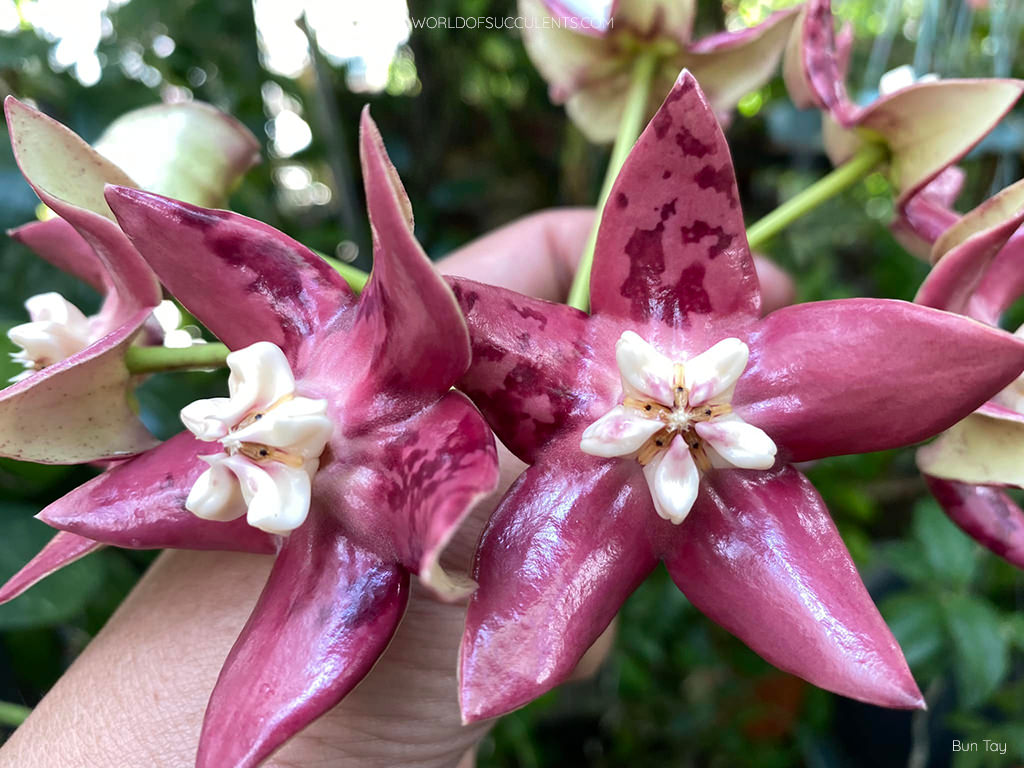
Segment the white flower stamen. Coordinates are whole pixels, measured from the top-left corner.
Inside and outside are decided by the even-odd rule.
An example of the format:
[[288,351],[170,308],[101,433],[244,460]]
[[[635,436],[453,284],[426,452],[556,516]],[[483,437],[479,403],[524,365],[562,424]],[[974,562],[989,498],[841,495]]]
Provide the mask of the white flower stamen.
[[58,293],[51,292],[33,296],[24,303],[30,318],[30,322],[11,327],[7,332],[8,338],[22,350],[11,354],[11,358],[25,367],[25,371],[11,378],[11,382],[21,381],[46,367],[59,362],[85,349],[91,341],[91,328],[90,319]]
[[683,521],[696,501],[701,475],[715,468],[768,469],[775,463],[776,446],[766,433],[745,421],[732,411],[731,403],[736,383],[747,366],[749,351],[745,343],[735,338],[727,338],[683,363],[674,363],[636,334],[626,330],[616,344],[616,359],[623,382],[624,400],[582,432],[581,449],[588,454],[607,458],[633,455],[642,464],[657,514],[677,525]]
[[211,466],[195,482],[186,501],[186,508],[203,519],[226,521],[246,515],[248,523],[271,534],[287,534],[302,524],[309,513],[312,479],[334,426],[327,415],[327,400],[296,396],[294,376],[283,352],[273,343],[259,342],[227,355],[229,397],[199,400],[181,410],[182,423],[199,439],[222,444],[223,452],[200,457]]

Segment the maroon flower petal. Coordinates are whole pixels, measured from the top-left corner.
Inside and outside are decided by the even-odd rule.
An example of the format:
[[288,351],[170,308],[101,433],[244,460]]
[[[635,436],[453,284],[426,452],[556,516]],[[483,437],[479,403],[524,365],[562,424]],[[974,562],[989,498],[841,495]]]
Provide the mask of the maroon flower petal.
[[680,57],[698,81],[707,98],[718,114],[728,114],[743,96],[765,84],[774,76],[792,29],[799,17],[800,6],[796,6],[772,14],[759,25],[732,31],[724,31],[691,43]]
[[961,219],[936,241],[931,257],[939,259],[921,286],[913,301],[923,305],[958,313],[964,313],[973,294],[989,265],[1024,221],[1024,209],[994,223],[987,221],[977,222],[983,227],[964,229],[963,225],[981,217],[973,215],[979,208]]
[[693,76],[685,70],[627,159],[610,194],[600,226],[591,281],[591,303],[594,314],[608,313],[649,325],[663,324],[704,336],[712,327],[746,322],[759,316],[760,300],[757,276],[748,248],[730,154],[717,120]]
[[652,506],[650,492],[637,463],[594,459],[570,445],[565,453],[545,455],[544,460],[527,470],[510,490],[488,524],[478,549],[474,574],[479,586],[469,605],[460,661],[460,696],[463,720],[469,722],[500,715],[523,705],[565,680],[588,648],[604,630],[625,600],[658,562],[650,545],[648,524],[661,522]]
[[367,674],[390,640],[404,612],[408,598],[408,577],[401,567],[385,563],[346,540],[328,511],[314,507],[307,522],[290,535],[276,562],[258,602],[223,667],[206,711],[197,758],[197,768],[247,768],[258,764],[285,741],[336,704]]
[[183,432],[157,447],[114,467],[65,495],[41,511],[37,517],[49,525],[110,545],[138,549],[175,548],[273,553],[278,550],[276,538],[248,525],[244,517],[230,522],[217,522],[200,519],[185,509],[184,504],[189,491],[199,475],[209,467],[197,457],[215,452],[219,446],[197,440],[189,432]]
[[129,373],[123,362],[124,352],[151,311],[144,307],[128,317],[124,323],[82,351],[0,391],[0,455],[39,463],[70,464],[127,456],[153,447],[157,442],[139,420],[128,400]]
[[929,258],[932,246],[947,229],[958,221],[959,215],[952,207],[960,192],[966,175],[962,169],[951,165],[907,201],[892,223],[891,228],[896,239],[912,253],[922,259]]
[[6,603],[20,595],[44,578],[103,546],[103,544],[69,532],[59,531],[46,546],[0,588],[0,604]]
[[368,284],[360,296],[355,324],[345,342],[352,351],[366,350],[366,375],[357,382],[345,410],[350,419],[358,406],[366,409],[366,419],[386,414],[393,419],[402,417],[443,395],[470,365],[469,335],[454,295],[413,236],[412,210],[402,184],[384,149],[383,141],[366,108],[362,114],[360,137],[360,154],[374,245],[374,264]]
[[563,430],[596,419],[611,407],[611,401],[621,390],[614,358],[614,336],[608,332],[606,342],[595,348],[595,328],[599,327],[601,318],[590,318],[576,309],[461,278],[450,278],[470,331],[474,363],[458,383],[480,409],[502,442],[515,454],[530,464],[536,459],[536,452]]
[[107,187],[106,198],[122,228],[170,292],[229,348],[238,349],[260,340],[276,343],[295,362],[301,347],[352,303],[352,294],[346,283],[327,263],[300,244],[266,224],[229,212],[202,208],[143,191],[124,187]]
[[816,107],[834,112],[840,119],[855,109],[847,94],[844,82],[851,38],[845,29],[840,40],[836,38],[830,0],[808,0],[802,15],[802,20],[794,30],[785,55],[784,76],[791,99],[798,108]]
[[103,263],[89,245],[69,223],[59,218],[52,218],[47,220],[29,223],[12,230],[7,233],[15,240],[25,245],[44,260],[62,270],[78,278],[102,294],[108,293],[110,289],[110,278]]
[[970,316],[994,325],[998,325],[1000,316],[1018,299],[1024,295],[1024,229],[1019,229],[1007,242],[1000,252],[992,261],[969,303],[967,312]]
[[993,486],[973,485],[941,479],[927,474],[922,474],[929,488],[953,522],[978,542],[1017,567],[1024,569],[1024,513],[1006,493]]
[[920,708],[925,705],[900,649],[867,592],[824,505],[811,483],[792,467],[766,472],[719,470],[708,481],[688,519],[675,531],[673,551],[665,558],[670,575],[690,601],[706,615],[745,642],[769,662],[820,687],[867,703],[896,708]]
[[470,580],[446,573],[438,563],[442,551],[477,501],[496,487],[499,475],[493,436],[480,414],[463,394],[450,390],[441,401],[405,420],[373,431],[363,439],[344,441],[344,453],[338,451],[339,462],[326,463],[317,476],[315,490],[318,499],[340,519],[346,534],[389,562],[397,561],[414,573],[442,599],[454,600],[467,596],[475,586]]
[[155,307],[161,299],[160,288],[155,276],[113,221],[103,197],[103,188],[106,183],[132,184],[131,180],[63,125],[9,97],[4,102],[15,157],[23,174],[43,202],[79,232],[106,268],[112,289],[104,306],[104,315],[109,328],[121,325],[142,307]]
[[870,299],[853,299],[802,304],[784,308],[766,317],[749,339],[752,361],[738,383],[733,403],[741,417],[764,430],[793,462],[830,456],[875,451],[914,443],[950,427],[1012,381],[1024,367],[1024,344],[1009,334],[962,317],[905,302]]

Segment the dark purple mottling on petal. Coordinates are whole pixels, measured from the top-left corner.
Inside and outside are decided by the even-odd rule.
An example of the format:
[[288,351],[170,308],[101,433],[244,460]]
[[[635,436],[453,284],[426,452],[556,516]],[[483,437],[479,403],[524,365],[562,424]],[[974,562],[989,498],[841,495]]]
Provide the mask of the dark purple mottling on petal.
[[[684,72],[626,161],[611,194],[628,196],[629,208],[606,206],[600,227],[591,282],[591,303],[594,314],[607,313],[642,324],[654,323],[673,328],[686,328],[690,335],[705,341],[719,335],[714,329],[752,322],[760,312],[759,284],[748,249],[729,150],[715,116],[692,76]],[[651,338],[663,332],[649,331]]]

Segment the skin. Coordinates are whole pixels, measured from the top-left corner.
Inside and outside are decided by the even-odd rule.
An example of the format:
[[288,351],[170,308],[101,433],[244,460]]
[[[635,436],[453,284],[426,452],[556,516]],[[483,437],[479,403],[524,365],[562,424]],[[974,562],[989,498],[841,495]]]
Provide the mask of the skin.
[[[189,765],[194,760],[204,709],[225,658],[259,595],[273,562],[269,556],[211,552],[169,551],[160,556],[122,606],[0,751],[0,768],[30,768],[55,765],[144,767]],[[264,764],[268,766],[391,768],[472,768],[474,749],[490,724],[461,725],[457,702],[456,660],[465,616],[465,605],[445,605],[426,598],[415,579],[408,611],[392,643],[371,673],[339,706],[295,736]],[[530,215],[465,246],[438,264],[444,272],[481,280],[551,300],[561,300],[567,292],[594,215],[589,209],[561,209]],[[496,493],[481,503],[450,545],[445,557],[447,567],[468,569],[480,531],[504,491],[526,466],[499,445],[503,478]],[[768,310],[792,299],[792,284],[779,268],[759,258],[757,265]],[[581,663],[577,675],[592,674],[611,645],[611,630],[598,641]]]

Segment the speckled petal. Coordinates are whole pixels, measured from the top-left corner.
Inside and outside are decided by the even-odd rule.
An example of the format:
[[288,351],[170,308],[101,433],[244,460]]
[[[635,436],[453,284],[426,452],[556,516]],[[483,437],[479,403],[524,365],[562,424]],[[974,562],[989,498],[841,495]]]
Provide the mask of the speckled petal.
[[185,500],[194,482],[209,466],[198,457],[210,453],[211,445],[195,439],[190,433],[183,432],[159,446],[113,468],[73,490],[44,509],[37,517],[50,525],[109,545],[141,549],[174,548],[272,553],[277,550],[277,539],[247,525],[244,519],[227,522],[215,522],[200,519],[185,509]]
[[44,578],[103,546],[101,543],[69,532],[59,531],[43,549],[5,583],[0,588],[0,604],[8,602],[19,596]]
[[500,439],[511,451],[528,463],[533,463],[540,447],[565,431],[590,425],[610,409],[619,398],[621,387],[614,359],[614,331],[607,327],[604,344],[594,347],[595,319],[567,306],[527,297],[515,292],[459,278],[449,278],[470,329],[473,363],[457,385],[474,401]]
[[657,563],[647,536],[651,525],[668,526],[653,511],[648,488],[637,463],[590,458],[571,445],[562,454],[549,454],[522,475],[491,518],[478,550],[475,574],[479,587],[470,602],[460,658],[460,699],[464,722],[470,722],[504,714],[525,704],[566,679],[585,652],[607,626],[625,600]]
[[[613,187],[602,218],[591,281],[591,303],[594,314],[612,314],[633,321],[644,338],[655,343],[659,324],[685,330],[698,339],[715,335],[723,325],[747,323],[758,315],[760,306],[758,281],[747,243],[731,159],[718,122],[692,75],[685,71],[635,145]],[[650,334],[640,328],[652,327]]]
[[741,639],[769,662],[820,687],[867,703],[896,708],[921,708],[925,705],[900,649],[867,592],[821,499],[809,481],[790,466],[770,472],[718,470],[701,485],[705,488],[685,523],[674,531],[664,560],[671,576],[690,601],[707,616]]
[[283,349],[294,366],[304,344],[315,344],[314,333],[327,326],[352,304],[352,294],[346,283],[328,264],[297,242],[269,226],[234,213],[201,208],[150,193],[123,187],[108,187],[107,198],[121,226],[170,292],[229,348],[238,349],[258,341],[270,341]]
[[944,480],[924,474],[924,478],[930,490],[949,516],[962,530],[981,544],[1017,567],[1024,569],[1024,513],[1008,495],[996,487],[981,485],[973,485]]
[[389,562],[398,561],[414,574],[442,600],[455,600],[466,596],[475,586],[465,575],[446,573],[440,566],[441,553],[478,500],[495,489],[498,479],[498,467],[493,435],[480,414],[463,394],[451,390],[437,403],[403,421],[381,427],[362,439],[343,439],[338,448],[339,461],[325,465],[316,478],[315,493],[341,521],[348,536]]
[[254,768],[285,741],[335,705],[366,675],[388,644],[403,615],[408,598],[408,577],[399,566],[389,565],[346,540],[327,509],[314,509],[308,521],[287,539],[254,610],[226,660],[206,710],[196,762],[197,768]]
[[778,445],[781,455],[794,462],[829,456],[868,452],[912,444],[950,427],[1010,383],[1024,368],[1024,344],[1009,334],[960,316],[904,302],[870,299],[853,299],[803,304],[784,308],[766,317],[748,340],[752,361],[736,387],[733,406],[744,420],[762,429]]

